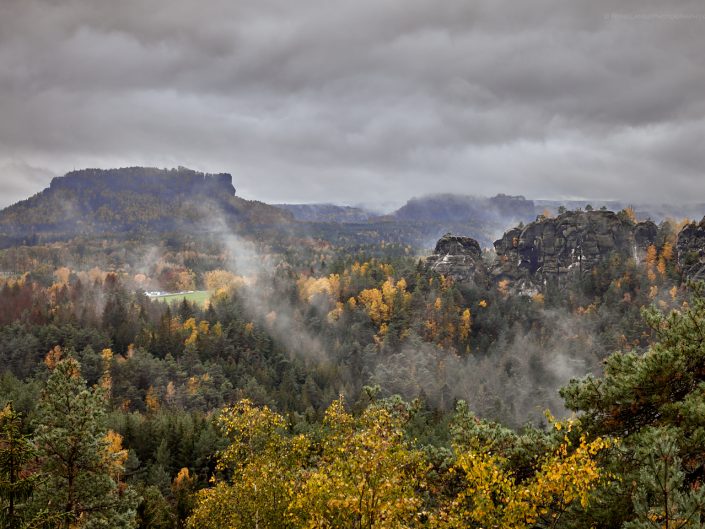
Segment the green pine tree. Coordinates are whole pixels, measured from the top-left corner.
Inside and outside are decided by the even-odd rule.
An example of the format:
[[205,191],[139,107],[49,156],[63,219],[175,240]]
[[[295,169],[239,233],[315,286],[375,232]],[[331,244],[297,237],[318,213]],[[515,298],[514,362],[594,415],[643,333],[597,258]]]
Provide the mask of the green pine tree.
[[89,389],[81,376],[79,363],[72,357],[58,363],[51,374],[41,395],[37,408],[35,441],[41,463],[41,469],[45,476],[35,495],[37,505],[45,506],[51,515],[60,517],[60,521],[54,527],[67,528],[77,526],[84,528],[127,528],[134,527],[136,496],[132,490],[119,481],[119,475],[123,472],[124,452],[116,450],[106,427],[106,397],[104,391],[97,387]]
[[650,428],[642,432],[640,446],[637,455],[642,464],[638,477],[633,498],[635,519],[624,524],[624,529],[702,529],[705,525],[705,487],[688,487],[685,482],[686,476],[678,450],[674,431],[663,428]]
[[26,526],[28,518],[27,501],[31,496],[35,483],[36,475],[29,472],[28,464],[34,455],[33,446],[27,436],[22,433],[22,420],[20,414],[14,410],[12,403],[8,403],[0,412],[0,526],[9,529],[18,529]]
[[603,377],[590,376],[572,382],[561,391],[569,409],[582,413],[581,422],[589,435],[621,437],[619,448],[605,463],[607,473],[620,478],[608,484],[591,505],[592,520],[584,522],[586,526],[593,525],[616,527],[622,525],[633,529],[649,527],[687,528],[701,527],[701,516],[705,516],[702,493],[705,464],[705,292],[704,283],[691,284],[692,295],[689,303],[667,315],[662,314],[653,308],[644,311],[643,315],[657,338],[645,353],[631,352],[614,354],[606,359]]

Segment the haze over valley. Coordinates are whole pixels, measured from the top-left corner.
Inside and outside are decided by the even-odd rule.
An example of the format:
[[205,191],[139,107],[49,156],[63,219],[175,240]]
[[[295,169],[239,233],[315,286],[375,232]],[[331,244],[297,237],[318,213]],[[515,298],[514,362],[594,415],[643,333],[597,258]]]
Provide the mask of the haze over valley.
[[503,0],[359,0],[355,2],[264,0],[122,0],[1,0],[0,10],[0,529],[692,529],[705,527],[705,153],[705,71],[701,66],[705,17],[702,2],[646,0],[520,3]]

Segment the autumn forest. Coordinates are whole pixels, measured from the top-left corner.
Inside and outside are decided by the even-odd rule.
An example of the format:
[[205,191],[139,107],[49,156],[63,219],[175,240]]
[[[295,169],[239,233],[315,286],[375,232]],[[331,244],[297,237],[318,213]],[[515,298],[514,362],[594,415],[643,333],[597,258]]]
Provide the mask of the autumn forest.
[[[478,243],[503,216],[494,210],[459,234],[444,234],[446,221],[436,219],[298,220],[286,209],[213,194],[210,186],[230,185],[229,174],[198,189],[206,175],[185,171],[148,173],[131,168],[121,189],[99,174],[80,174],[0,213],[4,242],[0,257],[0,521],[7,528],[469,528],[700,527],[705,520],[705,437],[705,286],[698,282],[705,226],[685,220],[647,220],[631,207],[614,213],[604,208],[546,209],[509,225],[492,249]],[[140,209],[131,187],[171,178],[169,193],[153,192],[149,210]],[[70,212],[41,222],[34,212],[60,206],[70,185],[78,199]],[[419,241],[427,233],[438,234],[430,249]],[[106,221],[85,224],[95,214]]]

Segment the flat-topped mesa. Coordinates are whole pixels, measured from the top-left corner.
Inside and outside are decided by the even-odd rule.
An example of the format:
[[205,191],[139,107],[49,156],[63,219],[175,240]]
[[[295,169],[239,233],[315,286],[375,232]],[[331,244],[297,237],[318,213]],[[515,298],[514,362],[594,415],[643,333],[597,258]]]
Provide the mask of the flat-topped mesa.
[[444,276],[453,278],[455,281],[476,283],[480,277],[486,277],[486,271],[482,259],[482,253],[479,243],[470,237],[456,236],[446,233],[437,243],[433,254],[426,259],[426,268]]
[[232,184],[232,176],[228,173],[213,174],[196,171],[182,167],[170,170],[147,167],[128,167],[117,169],[86,169],[69,172],[64,176],[53,178],[50,184],[50,189],[55,191],[60,189],[81,192],[87,189],[162,195],[175,195],[232,196],[237,192]]
[[249,229],[253,226],[270,226],[292,222],[293,217],[290,213],[257,201],[249,201],[236,196],[231,175],[227,173],[211,174],[199,172],[181,167],[177,169],[161,169],[145,167],[129,167],[118,169],[90,169],[75,171],[53,179],[49,187],[29,198],[0,211],[0,245],[5,241],[43,240],[48,241],[71,239],[77,236],[112,235],[137,232],[151,235],[186,231],[196,233],[212,232],[224,229]]
[[677,254],[678,265],[685,280],[705,280],[705,216],[699,223],[693,222],[683,227],[678,236],[676,248]]
[[634,223],[624,216],[608,211],[573,211],[564,213],[554,218],[540,218],[522,228],[515,228],[505,233],[503,237],[494,243],[497,259],[492,271],[494,278],[498,280],[505,279],[516,282],[524,288],[529,285],[539,289],[549,281],[570,274],[582,275],[614,254],[638,260],[642,258],[648,246],[654,242],[659,228],[651,221]]

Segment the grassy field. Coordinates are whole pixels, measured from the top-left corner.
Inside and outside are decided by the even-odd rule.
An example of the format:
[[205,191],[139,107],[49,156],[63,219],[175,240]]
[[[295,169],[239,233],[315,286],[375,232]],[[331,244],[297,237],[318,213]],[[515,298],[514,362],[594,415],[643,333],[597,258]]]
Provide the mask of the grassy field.
[[193,291],[195,292],[184,294],[170,294],[161,296],[157,296],[153,298],[167,303],[171,304],[175,302],[180,302],[184,299],[186,299],[190,302],[195,302],[202,306],[204,305],[206,301],[210,298],[210,291]]

